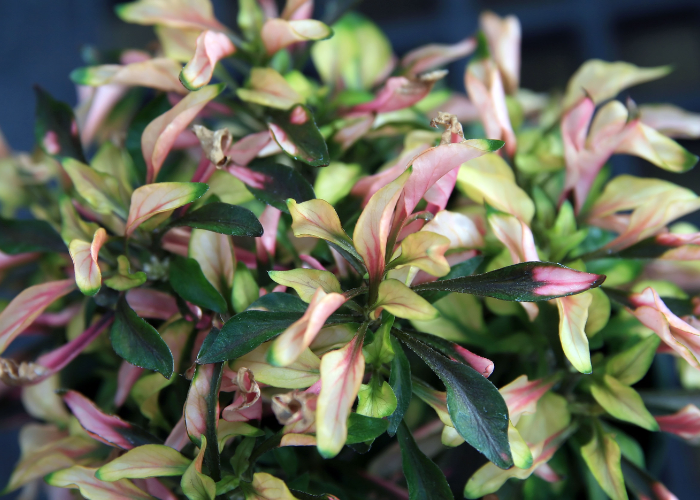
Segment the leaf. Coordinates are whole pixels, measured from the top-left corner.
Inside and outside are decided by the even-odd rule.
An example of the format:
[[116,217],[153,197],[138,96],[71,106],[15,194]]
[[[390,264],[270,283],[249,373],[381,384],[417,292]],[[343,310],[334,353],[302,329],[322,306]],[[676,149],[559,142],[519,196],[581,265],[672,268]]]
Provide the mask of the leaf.
[[118,272],[109,278],[104,280],[105,285],[117,291],[124,291],[138,287],[145,283],[147,279],[146,272],[140,271],[133,273],[130,272],[130,263],[127,257],[123,255],[117,256],[118,268]]
[[222,83],[204,87],[196,92],[191,92],[169,110],[156,118],[145,128],[141,137],[141,143],[143,154],[147,167],[147,183],[152,183],[156,181],[159,172],[167,156],[179,135],[211,100],[218,96],[226,86]]
[[408,266],[412,266],[422,270],[434,276],[444,276],[448,274],[450,270],[450,266],[444,255],[449,248],[450,244],[450,240],[446,237],[429,231],[418,231],[407,236],[401,243],[401,252],[399,256],[391,261],[391,266],[397,269]]
[[179,77],[180,81],[187,90],[196,91],[200,89],[209,83],[212,77],[215,67],[219,60],[231,55],[235,52],[236,48],[226,34],[217,31],[207,30],[201,33],[197,38],[194,56],[181,71]]
[[202,440],[200,450],[183,475],[180,484],[183,492],[189,500],[214,500],[216,493],[216,485],[214,480],[210,477],[202,473],[202,464],[207,446],[206,436],[202,436]]
[[31,324],[52,303],[75,289],[75,283],[73,279],[54,281],[31,286],[19,293],[0,313],[0,353],[4,352],[8,345]]
[[393,346],[390,341],[391,339],[390,332],[395,319],[391,314],[385,313],[382,316],[382,323],[375,333],[374,339],[370,344],[365,346],[363,350],[367,364],[372,364],[380,366],[391,361],[394,355]]
[[116,213],[121,217],[126,217],[126,213],[119,196],[119,185],[117,179],[111,175],[99,172],[89,166],[71,158],[67,158],[62,161],[63,168],[70,178],[78,194],[98,213],[107,215],[112,213]]
[[403,471],[408,485],[409,495],[409,500],[442,500],[454,498],[446,479],[440,468],[425,455],[418,447],[405,423],[401,422],[398,427],[397,432],[398,439],[401,449]]
[[412,393],[411,373],[410,364],[399,341],[392,336],[390,340],[394,352],[394,356],[391,362],[391,370],[389,382],[397,400],[397,405],[396,409],[392,415],[388,417],[389,425],[387,431],[389,435],[393,437],[407,410],[411,401]]
[[649,369],[654,359],[658,347],[660,343],[660,338],[654,335],[650,335],[634,344],[633,346],[607,359],[605,369],[606,373],[625,385],[632,385],[636,383],[644,377]]
[[578,295],[565,297],[556,299],[560,319],[559,326],[559,334],[562,347],[567,358],[580,373],[591,373],[592,369],[590,355],[588,338],[584,330],[588,314],[588,310],[592,301],[592,294],[583,293]]
[[296,103],[303,102],[303,98],[298,94],[281,74],[272,68],[261,68],[257,67],[251,69],[250,76],[248,84],[250,88],[243,88],[237,89],[236,93],[241,100],[272,108],[287,110]]
[[360,260],[361,258],[355,250],[354,244],[344,231],[336,211],[327,201],[318,199],[297,203],[295,199],[287,200],[288,211],[292,217],[292,229],[296,237],[311,237],[323,239],[333,244]]
[[361,345],[364,335],[360,334],[343,348],[325,354],[321,360],[320,372],[323,381],[317,404],[316,421],[316,435],[318,452],[325,458],[331,458],[337,455],[343,447],[347,438],[347,421],[361,384],[365,366]]
[[576,271],[560,264],[543,262],[525,262],[486,273],[448,280],[440,280],[415,286],[411,288],[419,293],[438,291],[465,293],[496,298],[502,300],[525,302],[532,302],[550,300],[554,298],[576,294],[601,285],[605,279],[605,276]]
[[130,481],[126,479],[122,479],[114,482],[107,482],[99,480],[95,476],[97,469],[76,465],[75,466],[49,474],[45,479],[46,483],[54,487],[79,489],[82,496],[89,500],[125,500],[129,499],[140,500],[149,500],[153,498],[148,494],[137,487]]
[[259,221],[251,211],[242,207],[220,202],[212,202],[206,204],[198,209],[190,212],[169,224],[170,227],[184,226],[211,231],[227,235],[238,236],[258,237],[263,235],[263,229]]
[[612,500],[627,500],[628,496],[625,487],[620,463],[621,459],[620,447],[610,435],[602,432],[602,429],[596,428],[592,439],[585,445],[581,447],[581,453],[584,460],[595,478],[606,494],[610,496]]
[[179,476],[184,473],[191,461],[177,451],[168,446],[153,444],[149,445],[143,445],[132,449],[96,470],[95,477],[100,480],[112,482],[127,478],[141,478],[171,476]]
[[455,428],[465,440],[500,468],[507,468],[513,465],[508,438],[508,410],[503,398],[493,384],[469,366],[448,359],[421,342],[398,330],[393,330],[396,336],[422,358],[444,383],[447,391],[447,405],[450,416]]
[[79,289],[86,295],[93,296],[100,290],[102,283],[102,277],[100,268],[98,264],[98,255],[101,248],[108,238],[106,232],[103,228],[99,228],[94,234],[92,243],[80,240],[72,240],[69,246],[69,251],[74,264],[75,278]]
[[374,440],[387,430],[387,420],[380,418],[375,418],[355,413],[349,413],[347,425],[348,432],[346,445],[363,443]]
[[381,418],[389,416],[394,412],[397,406],[397,399],[391,387],[386,381],[382,381],[381,377],[373,376],[368,384],[362,384],[358,393],[359,402],[356,410],[359,414],[376,418]]
[[298,293],[300,298],[306,302],[310,302],[314,294],[319,287],[323,289],[325,293],[342,293],[341,285],[335,275],[331,272],[312,269],[294,269],[287,271],[272,271],[268,272],[271,279],[276,283],[292,288]]
[[83,153],[75,117],[71,108],[66,104],[56,100],[47,92],[38,86],[34,86],[37,102],[36,111],[35,142],[48,154],[57,158],[70,157],[82,162],[86,161]]
[[169,379],[174,371],[174,361],[171,351],[155,328],[138,316],[128,304],[126,298],[122,295],[117,304],[115,321],[111,329],[110,336],[113,348],[118,355],[133,365],[156,371]]
[[166,57],[158,57],[124,65],[116,64],[108,64],[78,68],[70,72],[70,78],[75,84],[97,87],[113,84],[127,86],[147,87],[168,92],[184,93],[185,89],[178,80],[178,76],[181,70],[181,65],[176,61]]
[[268,351],[272,343],[265,343],[250,352],[238,358],[230,365],[232,370],[236,371],[244,367],[248,368],[255,373],[256,382],[279,388],[292,389],[300,389],[309,387],[319,380],[320,359],[308,349],[304,350],[293,363],[284,367],[271,366],[267,361]]
[[248,190],[259,200],[284,212],[289,213],[286,202],[289,198],[302,202],[315,199],[315,194],[311,185],[299,172],[292,168],[278,164],[265,164],[261,165],[248,167],[255,173],[255,185],[247,184]]
[[331,37],[333,32],[328,26],[319,21],[312,19],[287,20],[279,18],[271,18],[266,21],[262,28],[260,34],[268,56],[270,56],[282,49],[298,42],[310,40],[323,40]]
[[202,196],[208,189],[208,185],[203,183],[181,182],[166,182],[155,184],[149,184],[136,189],[132,195],[130,208],[126,226],[126,235],[130,236],[136,228],[149,218],[157,214],[169,211],[192,202]]
[[65,253],[67,249],[60,236],[47,221],[39,220],[19,220],[5,219],[0,216],[0,251],[10,255],[15,255],[30,252],[46,252]]
[[243,262],[238,262],[235,270],[232,292],[232,296],[231,300],[233,308],[236,313],[240,313],[244,311],[254,302],[259,298],[260,292],[258,285],[250,269]]
[[432,334],[417,332],[411,332],[412,336],[454,361],[466,364],[474,369],[486,378],[490,376],[494,368],[494,363],[486,358],[477,355],[455,343]]
[[298,500],[289,490],[286,484],[282,480],[264,472],[258,472],[253,475],[252,488],[254,492],[246,492],[245,496],[245,500]]
[[[445,276],[436,280],[439,281],[448,280],[470,276],[477,270],[484,260],[483,256],[479,255],[458,264],[452,266],[450,272]],[[445,297],[451,293],[448,291],[426,291],[420,293],[422,297],[432,304]]]
[[236,262],[232,242],[229,236],[195,228],[191,234],[189,242],[188,256],[198,262],[206,279],[225,298],[230,292],[233,284]]
[[602,382],[596,381],[591,387],[591,393],[596,401],[612,416],[624,421],[630,422],[650,431],[655,431],[659,429],[657,422],[645,407],[641,397],[635,390],[630,387],[623,384],[613,377],[606,374]]
[[115,446],[127,450],[146,444],[160,444],[156,438],[144,430],[113,415],[107,415],[91,401],[81,394],[75,391],[67,391],[63,396],[63,400],[70,409],[80,424],[92,438],[110,446]]
[[268,353],[268,362],[274,366],[286,366],[295,361],[302,351],[309,347],[316,336],[331,315],[346,302],[346,298],[343,294],[335,293],[326,294],[319,286],[302,317],[287,328],[273,343]]
[[439,314],[435,308],[423,298],[401,282],[394,279],[389,279],[381,282],[379,288],[377,302],[372,306],[375,310],[379,308],[384,308],[390,313],[398,317],[413,320],[420,320],[424,321],[436,318]]
[[186,300],[207,309],[215,311],[222,314],[228,312],[228,307],[226,301],[211,283],[206,278],[197,260],[178,256],[174,256],[173,260],[171,261],[169,279],[172,286],[176,293]]
[[188,392],[184,410],[185,423],[188,435],[197,446],[212,428],[215,435],[220,413],[218,397],[220,388],[222,369],[213,364],[197,365]]
[[294,159],[301,161],[315,167],[327,166],[330,162],[328,148],[324,139],[316,125],[311,111],[304,104],[297,104],[287,111],[268,110],[267,115],[268,127],[272,136],[285,153]]

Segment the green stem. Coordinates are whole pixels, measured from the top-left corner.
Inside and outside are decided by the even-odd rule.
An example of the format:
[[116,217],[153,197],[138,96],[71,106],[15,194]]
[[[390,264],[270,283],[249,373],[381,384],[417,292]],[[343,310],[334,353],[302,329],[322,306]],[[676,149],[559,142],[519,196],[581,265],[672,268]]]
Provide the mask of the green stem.
[[220,455],[219,452],[217,430],[218,408],[218,398],[221,382],[223,370],[223,362],[219,362],[214,364],[207,405],[206,424],[205,434],[207,442],[204,459],[213,480],[217,482],[221,480]]

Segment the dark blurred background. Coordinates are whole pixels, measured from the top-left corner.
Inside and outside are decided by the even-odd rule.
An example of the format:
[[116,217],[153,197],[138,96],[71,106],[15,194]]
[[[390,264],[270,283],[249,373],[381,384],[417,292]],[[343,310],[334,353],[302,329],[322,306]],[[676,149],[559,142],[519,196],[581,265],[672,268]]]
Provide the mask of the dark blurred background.
[[[421,44],[457,42],[475,31],[480,10],[489,9],[501,15],[515,14],[520,20],[523,34],[521,86],[537,91],[561,90],[575,70],[587,59],[624,60],[641,66],[672,65],[675,70],[666,78],[633,88],[627,93],[639,103],[666,102],[700,113],[700,0],[367,0],[358,4],[358,10],[370,17],[386,32],[398,56]],[[1,0],[0,5],[0,127],[12,148],[19,151],[32,149],[33,142],[34,100],[32,85],[39,84],[57,98],[75,105],[75,88],[68,78],[70,70],[83,65],[80,52],[90,45],[100,49],[143,47],[155,38],[150,27],[125,24],[114,15],[115,0]],[[700,499],[700,453],[675,439],[660,437],[654,447],[663,447],[657,459],[650,459],[649,467],[682,500]],[[680,178],[635,158],[619,156],[613,159],[614,170],[665,178],[700,191],[700,175],[697,170]],[[15,426],[6,420],[0,407],[0,488],[5,485],[19,453]],[[213,0],[217,18],[225,24],[235,25],[236,0]],[[464,62],[453,64],[449,78],[453,88],[463,90]],[[700,141],[680,141],[685,147],[696,154],[700,154]],[[655,368],[677,385],[671,365]],[[317,0],[317,16],[324,11],[324,0]]]

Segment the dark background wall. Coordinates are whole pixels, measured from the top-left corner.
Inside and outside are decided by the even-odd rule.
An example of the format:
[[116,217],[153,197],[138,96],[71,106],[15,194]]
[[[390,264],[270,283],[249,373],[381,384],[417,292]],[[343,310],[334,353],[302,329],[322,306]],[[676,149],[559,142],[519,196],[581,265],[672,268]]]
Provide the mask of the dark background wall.
[[[673,64],[674,72],[664,79],[634,88],[628,93],[638,102],[669,102],[700,113],[700,0],[366,0],[358,9],[373,19],[386,31],[398,56],[423,43],[454,43],[475,31],[480,10],[489,9],[502,15],[515,14],[520,18],[523,30],[522,86],[537,91],[562,89],[573,72],[587,59],[624,60],[643,66]],[[75,104],[75,88],[67,78],[71,69],[82,65],[81,50],[91,45],[101,49],[144,46],[153,39],[151,28],[124,24],[113,13],[114,0],[2,0],[0,4],[0,128],[15,150],[29,150],[33,144],[34,97],[31,86],[37,82],[61,100]],[[649,464],[681,500],[698,498],[700,459],[695,450],[673,439],[666,439],[666,459]],[[5,484],[18,455],[16,425],[0,417],[0,487]],[[700,191],[700,176],[696,171],[680,179],[632,157],[615,157],[615,170],[667,178]],[[236,1],[232,0],[214,0],[217,17],[226,24],[235,24]],[[455,89],[462,89],[463,63],[455,63],[451,69],[450,82]],[[700,141],[683,141],[684,147],[700,154]],[[317,12],[323,12],[325,0],[317,0]]]

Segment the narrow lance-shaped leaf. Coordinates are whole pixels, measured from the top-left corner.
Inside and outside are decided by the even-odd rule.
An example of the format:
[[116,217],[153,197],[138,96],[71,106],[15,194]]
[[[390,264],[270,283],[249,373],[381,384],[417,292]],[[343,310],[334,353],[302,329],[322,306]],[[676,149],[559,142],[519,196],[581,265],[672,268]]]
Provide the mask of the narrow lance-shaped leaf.
[[592,439],[585,445],[581,447],[581,453],[589,469],[604,491],[608,495],[614,500],[627,500],[628,496],[625,487],[620,463],[621,459],[621,455],[620,448],[611,435],[605,434],[599,426],[596,426]]
[[412,393],[411,373],[410,364],[399,341],[392,336],[390,340],[394,352],[394,356],[391,362],[391,370],[389,383],[397,399],[397,407],[393,414],[388,417],[389,425],[387,431],[389,435],[393,437],[402,421],[411,401]]
[[525,262],[486,273],[449,280],[441,280],[412,287],[414,291],[419,293],[431,291],[443,291],[463,293],[497,298],[503,300],[526,302],[542,301],[575,294],[600,286],[605,281],[605,276],[576,271],[559,264],[543,262]]
[[178,75],[181,70],[181,66],[178,62],[166,57],[159,57],[123,65],[115,64],[109,64],[77,68],[70,73],[70,78],[75,84],[97,87],[111,84],[146,87],[169,92],[184,94],[186,90],[178,80]]
[[5,219],[0,217],[0,251],[10,255],[15,255],[30,252],[51,252],[64,253],[66,249],[65,245],[58,234],[48,222],[40,220],[17,220]]
[[463,347],[455,343],[434,335],[420,332],[411,332],[412,336],[451,359],[451,360],[466,364],[470,366],[485,377],[488,378],[494,370],[494,363],[488,359],[475,354]]
[[675,434],[692,444],[697,444],[700,440],[700,410],[696,405],[689,404],[674,414],[659,416],[655,417],[661,431]]
[[171,284],[176,293],[186,300],[207,309],[213,310],[219,313],[225,313],[228,309],[225,299],[221,295],[207,279],[204,275],[198,262],[194,259],[175,256],[170,265],[170,272],[169,276]]
[[379,286],[377,302],[373,306],[375,309],[375,316],[377,308],[383,308],[395,316],[407,319],[424,321],[433,319],[439,315],[438,311],[422,297],[398,280],[393,279],[389,279],[381,282]]
[[267,361],[268,351],[271,343],[265,343],[252,351],[235,360],[230,366],[232,370],[236,371],[246,367],[255,373],[255,379],[260,383],[280,388],[293,389],[301,389],[310,387],[319,380],[320,359],[309,349],[304,350],[294,363],[284,367],[271,366]]
[[75,289],[75,283],[73,279],[68,279],[35,285],[25,289],[10,302],[0,314],[0,353],[4,352],[8,345],[38,317],[51,303]]
[[327,459],[336,456],[345,444],[347,437],[347,420],[361,384],[364,373],[365,363],[361,345],[364,336],[362,332],[343,348],[325,354],[322,359],[320,368],[322,384],[317,404],[316,423],[317,427],[316,436],[319,453]]
[[136,447],[98,469],[95,474],[96,479],[112,482],[127,478],[139,478],[173,476],[179,476],[184,473],[191,461],[177,451],[168,446],[153,444]]
[[178,136],[190,123],[208,103],[222,92],[225,86],[224,84],[206,86],[199,91],[190,93],[171,109],[151,122],[145,129],[141,138],[142,151],[147,167],[147,183],[154,182],[169,152],[173,146]]
[[132,195],[130,208],[126,226],[126,235],[130,236],[137,227],[154,215],[174,209],[192,202],[202,196],[208,189],[208,185],[201,183],[177,182],[167,182],[143,186],[135,190]]
[[98,255],[101,248],[108,238],[106,232],[102,227],[95,232],[92,243],[80,240],[73,240],[69,246],[69,251],[74,264],[75,275],[78,288],[86,295],[93,296],[100,290],[102,282],[102,277],[98,261]]
[[[214,500],[216,493],[216,485],[214,479],[202,473],[202,465],[207,448],[207,442],[206,437],[202,436],[200,450],[183,475],[180,484],[183,492],[189,500]],[[216,441],[209,446],[216,447]]]
[[513,465],[508,438],[508,410],[503,398],[493,384],[467,365],[453,361],[439,354],[426,345],[403,332],[393,329],[394,334],[424,360],[443,382],[447,391],[447,405],[450,416],[455,428],[462,437],[495,464],[503,469]]
[[295,159],[316,167],[328,166],[330,159],[327,146],[324,139],[316,125],[314,118],[310,110],[302,104],[298,104],[287,111],[268,111],[268,127],[272,136],[286,154]]
[[583,293],[579,295],[564,297],[556,299],[560,317],[559,330],[561,345],[566,356],[575,368],[582,373],[588,373],[592,372],[588,339],[584,329],[588,315],[588,310],[592,301],[592,295],[588,293]]
[[155,328],[137,315],[127,302],[123,295],[117,303],[116,316],[115,321],[111,329],[110,336],[113,348],[117,354],[130,363],[140,367],[156,371],[160,373],[167,378],[171,378],[174,368],[174,359],[169,348]]
[[658,430],[658,425],[645,406],[640,395],[632,388],[623,384],[610,375],[604,375],[603,381],[596,381],[591,387],[591,393],[596,401],[611,415],[621,420],[633,423],[641,427],[651,431]]
[[298,172],[294,169],[283,165],[275,164],[265,164],[249,168],[252,178],[244,181],[249,191],[259,200],[284,212],[289,213],[286,203],[289,198],[303,202],[304,201],[315,199],[313,188],[309,182]]
[[126,217],[126,213],[124,208],[121,203],[118,180],[110,174],[100,172],[89,166],[71,158],[63,159],[62,164],[63,168],[70,178],[78,194],[87,201],[90,206],[97,212],[101,214],[108,214],[115,213],[121,217]]
[[88,500],[151,500],[153,497],[140,489],[127,479],[123,479],[113,482],[107,482],[99,480],[95,476],[97,469],[76,465],[69,468],[58,471],[48,475],[45,479],[46,483],[55,487],[79,489],[81,495]]
[[49,155],[60,158],[69,157],[82,162],[86,161],[83,153],[75,117],[71,108],[66,104],[56,100],[48,93],[39,87],[34,86],[37,100],[36,113],[35,138],[37,144]]
[[258,237],[263,235],[263,229],[259,221],[251,211],[245,208],[220,202],[212,202],[205,205],[196,210],[190,212],[169,224],[170,227],[184,226],[211,231],[227,235],[238,236]]
[[454,497],[443,473],[438,466],[427,457],[418,447],[406,424],[402,421],[399,425],[397,431],[398,440],[401,447],[402,463],[404,475],[408,484],[409,500],[438,500],[453,499]]
[[146,444],[159,444],[158,439],[136,426],[127,422],[116,416],[105,414],[91,401],[81,394],[75,391],[68,391],[63,396],[63,400],[83,427],[91,437],[110,446],[115,446],[127,450]]

